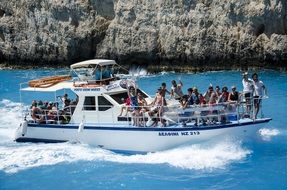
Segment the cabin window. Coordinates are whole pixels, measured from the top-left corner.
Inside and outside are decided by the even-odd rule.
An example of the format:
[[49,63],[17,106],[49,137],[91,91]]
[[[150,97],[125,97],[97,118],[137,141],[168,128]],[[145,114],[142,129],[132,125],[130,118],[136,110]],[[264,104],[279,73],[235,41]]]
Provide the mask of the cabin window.
[[88,96],[86,97],[85,97],[83,110],[86,110],[91,111],[96,110],[95,101],[95,97],[93,96]]
[[105,111],[109,109],[113,106],[113,104],[109,102],[106,98],[102,96],[98,96],[98,101],[99,111]]
[[117,103],[122,104],[124,103],[124,101],[128,96],[127,92],[122,92],[124,93],[121,93],[110,95]]
[[141,93],[143,97],[143,98],[147,98],[148,96],[143,92],[139,89],[137,89],[137,93]]

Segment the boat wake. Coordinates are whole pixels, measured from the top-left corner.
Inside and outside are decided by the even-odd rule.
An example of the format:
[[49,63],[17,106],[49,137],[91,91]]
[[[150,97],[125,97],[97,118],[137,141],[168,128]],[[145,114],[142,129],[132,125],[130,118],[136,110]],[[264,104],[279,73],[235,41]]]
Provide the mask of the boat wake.
[[264,128],[259,130],[259,134],[261,135],[262,139],[266,141],[270,141],[272,138],[273,137],[279,135],[280,133],[278,129],[270,129]]
[[17,143],[12,141],[14,129],[19,126],[20,120],[20,104],[6,100],[2,100],[0,104],[0,170],[1,170],[7,173],[13,173],[31,168],[50,165],[54,165],[62,163],[73,163],[79,161],[85,161],[100,162],[105,161],[126,164],[165,164],[169,166],[185,169],[202,170],[206,170],[221,169],[226,167],[232,163],[244,160],[252,151],[244,148],[240,142],[227,139],[210,143],[191,145],[160,152],[150,153],[143,155],[127,155],[119,154],[106,150],[82,144],[63,143],[55,144],[45,144]]
[[62,163],[71,163],[79,161],[94,161],[92,162],[106,161],[127,164],[166,164],[170,166],[184,169],[205,170],[221,169],[226,167],[230,163],[244,159],[247,155],[251,154],[251,150],[246,150],[238,144],[229,142],[221,142],[213,146],[192,145],[187,147],[178,148],[166,151],[153,153],[149,153],[145,155],[125,155],[119,154],[106,150],[89,146],[87,145],[66,143],[54,144],[33,144],[29,143],[21,144],[12,143],[3,145],[0,146],[0,170],[1,170],[7,173],[13,173],[27,169],[41,166],[54,165]]

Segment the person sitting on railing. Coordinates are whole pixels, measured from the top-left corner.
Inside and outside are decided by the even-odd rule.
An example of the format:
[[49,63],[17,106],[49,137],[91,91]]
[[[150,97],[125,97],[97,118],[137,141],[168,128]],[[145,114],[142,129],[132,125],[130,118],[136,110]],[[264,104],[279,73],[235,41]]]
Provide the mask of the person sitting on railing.
[[220,88],[221,87],[217,86],[216,85],[215,92],[217,99],[217,101],[220,96],[221,95]]
[[184,108],[185,108],[189,107],[194,104],[193,95],[193,89],[192,88],[188,88],[188,93],[186,97],[187,98],[185,103],[183,103],[185,104],[181,106]]
[[214,101],[214,99],[213,99],[210,101],[211,98],[215,98],[216,96],[216,94],[214,92],[213,87],[210,83],[210,87],[209,85],[208,89],[204,95],[203,95],[206,102],[209,104],[209,103]]
[[196,105],[200,105],[200,95],[198,91],[197,87],[193,87],[193,92],[192,96],[194,104]]
[[141,93],[139,93],[137,94],[138,98],[138,104],[140,109],[139,110],[139,115],[144,117],[142,118],[140,118],[140,124],[144,126],[144,121],[145,123],[144,116],[147,111],[149,111],[148,107],[147,107],[148,105],[146,101]]
[[220,113],[220,118],[218,120],[224,123],[227,121],[227,117],[225,116],[225,112],[227,107],[227,103],[226,103],[228,100],[229,94],[228,89],[225,85],[222,89],[222,92],[220,96],[217,101],[217,105],[218,104],[223,106],[223,110],[222,108],[219,113]]
[[207,102],[206,101],[203,95],[201,94],[199,94],[199,100],[200,106],[205,106]]
[[175,80],[172,80],[171,94],[171,98],[174,98],[176,100],[180,100],[181,98],[184,94],[183,95],[182,88],[183,84],[180,80],[178,85]]
[[153,125],[151,126],[156,126],[158,121],[159,120],[164,127],[165,125],[165,123],[163,119],[162,118],[164,102],[165,101],[163,96],[162,95],[163,92],[162,91],[160,87],[157,91],[156,96],[154,100],[150,105],[151,106],[152,106],[150,111],[148,113],[150,117],[153,117],[156,113],[157,117]]
[[252,76],[254,88],[253,96],[254,100],[254,105],[255,111],[254,109],[255,114],[254,117],[256,120],[259,111],[262,97],[265,95],[267,96],[267,90],[263,82],[258,79],[258,74],[256,73],[255,72]]
[[208,117],[208,121],[211,123],[216,123],[214,122],[218,121],[218,117],[215,115],[218,115],[218,111],[216,106],[217,104],[217,98],[218,100],[216,93],[214,92],[213,91],[210,95],[208,105],[210,109],[208,115],[210,115],[210,117]]
[[118,116],[118,117],[122,116],[124,109],[126,113],[125,112],[124,116],[127,116],[128,112],[131,111],[130,106],[131,104],[130,99],[128,96],[126,99],[122,98],[122,102],[125,104],[121,107],[121,111],[119,115]]
[[222,93],[218,99],[218,102],[216,103],[224,103],[228,101],[229,94],[228,89],[225,85],[222,89]]
[[148,111],[147,103],[142,94],[140,93],[136,94],[138,95],[138,103],[140,108],[140,112],[142,113],[146,113],[144,112]]

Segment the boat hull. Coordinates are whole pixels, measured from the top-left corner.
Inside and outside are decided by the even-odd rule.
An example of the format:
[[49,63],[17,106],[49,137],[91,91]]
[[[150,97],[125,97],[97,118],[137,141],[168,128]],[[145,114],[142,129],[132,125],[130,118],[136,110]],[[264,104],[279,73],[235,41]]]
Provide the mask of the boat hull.
[[58,142],[77,142],[84,143],[103,148],[116,151],[139,152],[152,152],[164,150],[187,144],[195,144],[217,138],[222,138],[227,135],[242,138],[254,136],[258,130],[264,126],[271,119],[267,118],[268,119],[261,119],[254,121],[251,120],[231,123],[222,125],[205,126],[197,127],[185,127],[181,126],[173,127],[150,128],[136,127],[126,127],[104,126],[84,126],[83,130],[79,130],[79,125],[58,125],[28,124],[25,135],[20,132],[24,130],[18,129],[15,135],[15,140],[18,142],[49,142],[53,143]]

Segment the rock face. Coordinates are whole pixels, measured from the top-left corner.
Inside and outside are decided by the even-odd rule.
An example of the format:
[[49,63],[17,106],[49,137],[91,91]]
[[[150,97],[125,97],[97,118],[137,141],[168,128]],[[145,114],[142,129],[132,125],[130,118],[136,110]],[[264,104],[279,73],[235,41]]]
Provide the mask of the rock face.
[[44,62],[56,63],[65,62],[71,62],[86,59],[93,57],[97,51],[96,45],[102,40],[109,25],[114,16],[114,4],[113,0],[62,0],[1,0],[0,5],[0,57],[9,61]]
[[38,61],[49,62],[61,62],[70,63],[74,61],[83,60],[96,57],[101,58],[110,58],[122,62],[128,62],[138,64],[154,63],[172,65],[176,64],[196,67],[200,66],[232,64],[239,66],[243,64],[256,62],[263,63],[270,63],[274,66],[286,66],[287,58],[287,0],[247,0],[243,1],[233,0],[112,0],[29,0],[1,0],[0,7],[0,58],[8,60]]

